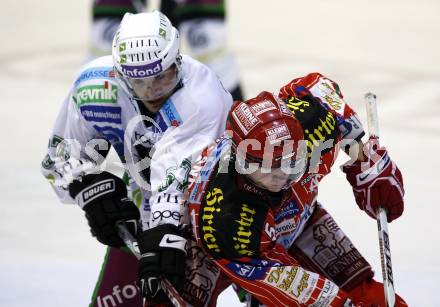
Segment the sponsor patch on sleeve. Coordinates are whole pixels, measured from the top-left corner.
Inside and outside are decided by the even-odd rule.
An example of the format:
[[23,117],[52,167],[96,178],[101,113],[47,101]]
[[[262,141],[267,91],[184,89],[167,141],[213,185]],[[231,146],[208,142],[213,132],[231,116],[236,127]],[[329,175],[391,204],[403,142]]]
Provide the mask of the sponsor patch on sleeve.
[[121,107],[111,107],[95,105],[84,105],[80,107],[81,113],[87,121],[96,122],[106,122],[110,123],[121,124]]
[[77,86],[81,83],[88,80],[95,79],[110,79],[115,77],[115,73],[111,67],[102,67],[100,68],[94,68],[88,69],[81,73],[79,77],[75,80],[75,86]]
[[114,84],[108,81],[104,81],[103,83],[99,84],[91,84],[80,87],[78,87],[75,93],[72,98],[77,106],[79,107],[85,104],[97,103],[108,104],[116,104],[118,97],[118,87]]

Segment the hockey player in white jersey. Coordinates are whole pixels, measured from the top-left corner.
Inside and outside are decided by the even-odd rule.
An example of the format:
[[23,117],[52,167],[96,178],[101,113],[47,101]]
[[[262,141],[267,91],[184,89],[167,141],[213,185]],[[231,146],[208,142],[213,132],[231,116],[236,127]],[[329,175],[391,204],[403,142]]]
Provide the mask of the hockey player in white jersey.
[[[228,36],[226,20],[227,15],[226,8],[226,1],[222,0],[160,0],[160,11],[166,15],[180,32],[189,54],[212,69],[220,79],[235,100],[243,100],[243,94],[237,60],[227,44]],[[90,47],[89,58],[110,54],[112,39],[119,24],[125,12],[140,12],[145,10],[152,1],[144,0],[93,0],[92,7],[92,21],[90,33]]]
[[[181,237],[180,228],[184,211],[182,194],[188,183],[188,176],[192,163],[202,149],[218,137],[224,131],[227,113],[232,103],[232,97],[223,87],[213,72],[203,64],[185,55],[181,55],[179,34],[165,15],[157,11],[152,13],[126,14],[114,38],[112,56],[100,57],[83,67],[70,90],[57,117],[49,142],[48,152],[42,163],[42,172],[52,185],[60,200],[65,203],[77,203],[84,211],[93,235],[102,243],[114,247],[108,252],[100,283],[95,291],[95,297],[90,306],[103,306],[109,302],[119,302],[118,306],[140,306],[140,295],[125,295],[129,291],[115,292],[116,288],[135,282],[131,277],[136,275],[138,268],[123,266],[125,257],[133,257],[118,248],[124,247],[114,223],[120,220],[129,222],[141,219],[143,231],[137,230],[141,251],[147,255],[141,260],[139,271],[141,280],[148,280],[141,290],[148,299],[160,296],[157,280],[163,272],[179,291],[182,287],[185,238]],[[135,203],[128,197],[126,185],[119,177],[103,170],[102,162],[109,148],[108,144],[114,148],[126,169],[136,192]],[[162,241],[170,243],[174,248],[168,248]],[[124,269],[117,273],[119,267]]]

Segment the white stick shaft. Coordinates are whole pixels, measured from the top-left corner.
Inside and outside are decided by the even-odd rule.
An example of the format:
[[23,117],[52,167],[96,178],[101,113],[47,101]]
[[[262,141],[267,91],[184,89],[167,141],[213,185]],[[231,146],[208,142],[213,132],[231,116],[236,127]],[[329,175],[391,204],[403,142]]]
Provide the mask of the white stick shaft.
[[[377,213],[377,219],[379,242],[381,258],[381,262],[385,297],[387,307],[394,307],[395,303],[395,296],[393,279],[390,247],[388,227],[386,210],[380,206]],[[367,93],[365,96],[365,100],[367,112],[368,131],[370,137],[379,139],[379,125],[377,108],[376,95],[372,93]]]
[[379,239],[381,258],[382,274],[383,276],[384,290],[387,307],[394,307],[395,303],[395,296],[393,278],[391,256],[387,218],[386,211],[380,207],[377,218]]
[[136,240],[127,228],[124,222],[121,221],[116,223],[116,225],[118,229],[118,233],[120,237],[124,242],[137,259],[140,259],[141,257],[137,242]]
[[370,92],[365,94],[365,98],[367,114],[368,130],[370,137],[380,138],[379,137],[379,127],[378,116],[376,99],[376,95]]

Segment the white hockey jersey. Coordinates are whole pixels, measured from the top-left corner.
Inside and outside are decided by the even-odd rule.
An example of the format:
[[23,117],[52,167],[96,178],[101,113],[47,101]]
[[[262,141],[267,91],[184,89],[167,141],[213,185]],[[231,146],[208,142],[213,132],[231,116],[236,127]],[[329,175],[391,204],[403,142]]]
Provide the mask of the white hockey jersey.
[[113,146],[129,175],[141,190],[141,199],[138,192],[137,203],[140,208],[144,228],[166,223],[180,224],[185,211],[183,193],[188,184],[188,176],[192,164],[203,149],[221,135],[225,128],[226,117],[232,103],[232,97],[223,87],[213,72],[203,64],[185,55],[182,60],[182,86],[169,97],[158,113],[150,116],[142,115],[138,102],[132,99],[118,85],[113,70],[112,56],[101,57],[91,62],[81,70],[62,106],[57,118],[49,141],[48,152],[42,163],[42,172],[51,183],[60,200],[65,203],[75,203],[68,193],[68,184],[83,174],[99,172],[103,157],[98,155],[97,148],[105,149],[107,142]]

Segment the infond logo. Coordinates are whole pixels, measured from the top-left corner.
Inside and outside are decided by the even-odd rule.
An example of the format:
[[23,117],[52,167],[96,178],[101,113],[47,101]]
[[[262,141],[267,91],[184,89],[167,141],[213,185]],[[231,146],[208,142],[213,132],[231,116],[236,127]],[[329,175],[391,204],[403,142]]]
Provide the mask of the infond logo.
[[162,70],[161,60],[148,64],[140,66],[134,66],[122,65],[122,70],[124,74],[128,77],[133,78],[143,78],[152,76],[162,72],[163,68]]
[[98,307],[114,307],[122,305],[126,300],[130,300],[136,297],[140,293],[139,289],[136,284],[136,281],[132,284],[123,285],[122,289],[120,285],[114,285],[112,293],[102,297],[98,296],[96,300]]

